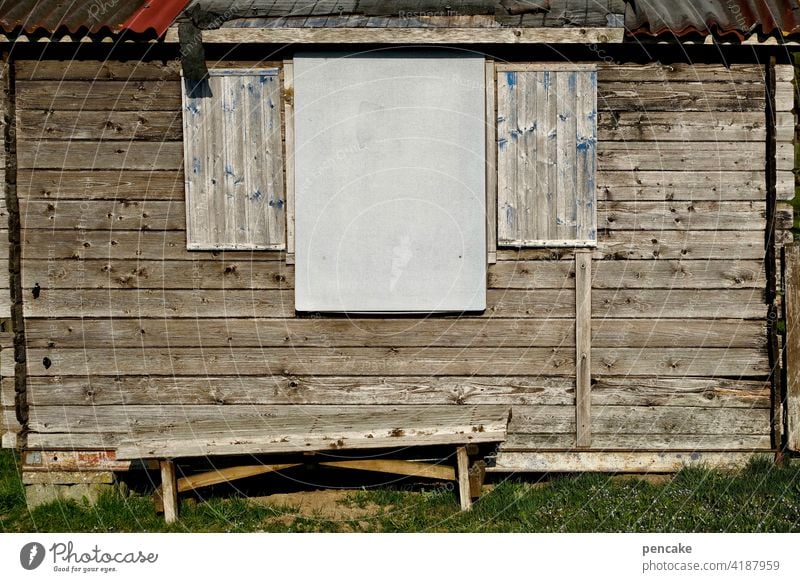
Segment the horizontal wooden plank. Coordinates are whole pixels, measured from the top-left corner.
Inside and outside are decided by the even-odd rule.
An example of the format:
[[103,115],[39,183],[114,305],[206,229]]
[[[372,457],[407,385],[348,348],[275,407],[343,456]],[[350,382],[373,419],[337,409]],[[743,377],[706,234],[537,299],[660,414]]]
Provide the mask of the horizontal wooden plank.
[[30,141],[22,140],[18,142],[17,156],[19,168],[79,170],[168,170],[177,171],[183,167],[183,144],[179,141],[160,142],[155,144],[133,141],[122,142],[102,141]]
[[74,80],[100,81],[115,80],[125,81],[142,80],[164,80],[168,79],[176,81],[180,80],[180,63],[173,59],[162,62],[158,60],[146,61],[137,59],[126,61],[108,59],[103,61],[71,59],[66,61],[52,60],[19,60],[15,62],[15,76],[18,81],[43,80],[59,81]]
[[95,201],[91,202],[69,201],[20,200],[20,207],[22,229],[123,230],[185,230],[185,204],[181,201]]
[[[51,259],[26,259],[23,263],[23,287],[28,288],[36,284],[45,289],[114,288],[194,289],[290,289],[294,287],[294,268],[277,261],[270,263],[228,260],[224,258],[217,260],[156,261],[138,260],[73,260],[56,263]],[[599,262],[593,274],[593,287],[598,288],[738,288],[763,287],[765,283],[762,263],[758,261],[629,261]],[[574,264],[564,261],[504,261],[488,268],[488,287],[498,289],[558,289],[574,287]]]
[[[649,434],[643,439],[641,435],[617,434],[592,435],[592,448],[601,450],[618,451],[644,450],[671,451],[753,451],[757,450],[768,451],[771,447],[770,435],[708,435],[686,434]],[[556,450],[576,449],[576,436],[567,433],[561,434],[535,434],[511,433],[500,447],[500,452]]]
[[181,111],[181,92],[179,79],[169,81],[142,81],[138,80],[100,81],[81,81],[67,80],[56,83],[49,81],[31,81],[19,80],[16,84],[16,106],[18,111],[35,109],[52,110],[82,110],[151,111]]
[[733,289],[729,290],[651,290],[644,292],[637,290],[594,290],[592,294],[592,318],[722,318],[765,319],[767,312],[763,291],[754,289]]
[[671,348],[592,348],[592,376],[609,375],[629,376],[670,375],[706,377],[725,376],[738,377],[766,377],[770,371],[768,356],[765,349],[732,348],[692,348],[675,347]]
[[727,66],[722,64],[680,63],[663,64],[659,62],[641,64],[637,63],[600,62],[598,66],[598,82],[624,81],[631,82],[684,82],[731,83],[744,82],[753,83],[764,82],[765,69],[763,65],[738,64]]
[[28,140],[98,140],[103,142],[116,140],[171,141],[182,139],[182,123],[180,110],[168,111],[75,111],[21,110],[17,117],[17,131]]
[[676,472],[687,466],[700,466],[708,468],[729,469],[742,469],[759,453],[726,451],[722,452],[666,452],[657,450],[653,452],[517,452],[499,453],[494,466],[488,469],[493,472],[598,472],[669,473]]
[[[276,374],[265,376],[166,376],[78,376],[29,377],[27,386],[29,403],[35,406],[151,405],[229,405],[233,404],[296,405],[397,405],[519,404],[526,405],[571,405],[574,401],[574,379],[567,377],[521,376],[418,376],[396,377],[374,376],[287,376]],[[10,383],[12,379],[4,379],[3,383]]]
[[22,474],[22,480],[23,484],[63,484],[70,485],[82,483],[101,483],[110,484],[115,482],[115,477],[113,472],[109,471],[24,471]]
[[17,177],[17,192],[20,199],[66,200],[70,199],[81,200],[173,200],[180,201],[184,200],[184,176],[181,170],[91,170],[87,171],[43,170],[19,170]]
[[[707,434],[729,435],[744,434],[769,435],[769,410],[740,408],[664,406],[605,406],[592,407],[592,434],[635,434],[639,435],[662,434],[695,434],[700,439]],[[575,424],[574,408],[566,406],[514,406],[508,433],[573,433]]]
[[[37,299],[29,299],[23,304],[25,317],[136,317],[155,318],[178,317],[223,317],[227,318],[248,317],[287,318],[294,317],[294,292],[284,290],[268,290],[257,293],[251,291],[203,290],[171,290],[149,289],[139,290],[119,289],[112,294],[104,290],[61,290],[56,294],[44,293]],[[487,310],[479,317],[492,318],[574,318],[575,306],[574,290],[544,290],[522,291],[488,290],[487,295]],[[458,314],[440,316],[456,319]]]
[[686,406],[766,409],[770,408],[770,385],[768,381],[741,380],[733,380],[721,378],[689,378],[649,377],[635,378],[598,376],[592,384],[592,405],[600,407],[610,405],[649,406]]
[[[57,450],[35,451],[26,451],[21,454],[22,466],[22,471],[37,471],[41,472],[64,471],[126,471],[131,468],[131,462],[117,459],[114,451],[108,450],[97,442],[95,437],[92,451]],[[52,447],[57,448],[70,448],[68,447]]]
[[[24,243],[22,251],[24,259],[75,259],[198,260],[263,261],[285,260],[283,252],[226,251],[186,251],[185,233],[181,231],[124,231],[54,230],[23,230]],[[661,232],[608,230],[599,233],[598,246],[593,252],[593,259],[724,259],[738,257],[744,260],[764,258],[764,233],[759,231],[665,231]],[[498,249],[498,261],[549,260],[574,261],[572,249],[502,249]],[[790,241],[790,233],[782,233],[780,240]],[[6,243],[0,235],[0,249]]]
[[[202,319],[159,319],[120,318],[106,319],[27,319],[26,324],[27,347],[73,348],[78,347],[235,347],[410,347],[550,347],[574,345],[574,323],[567,319],[529,319],[524,324],[485,318],[363,319],[347,318],[270,319],[256,318],[232,321],[225,318]],[[656,333],[651,329],[643,329],[637,336],[643,341]],[[707,322],[696,334],[710,335],[712,324]],[[735,330],[733,325],[721,327],[727,331]],[[676,330],[681,326],[674,323],[670,330]],[[725,345],[732,344],[730,336]],[[622,332],[614,338],[624,337]],[[674,334],[665,337],[676,339]],[[632,337],[629,329],[626,337]]]
[[[598,245],[592,252],[593,260],[654,259],[678,259],[683,258],[706,259],[722,259],[736,257],[743,259],[759,259],[764,257],[764,233],[758,230],[748,231],[640,231],[630,230],[624,231],[604,230],[599,233]],[[500,248],[497,254],[497,261],[511,261],[544,260],[551,261],[574,261],[574,249]],[[792,241],[790,233],[779,231],[776,236],[776,243],[781,245]]]
[[[596,261],[592,270],[592,288],[614,289],[621,288],[693,288],[700,289],[723,288],[764,288],[766,280],[762,261],[726,260],[711,261],[677,260],[622,260],[618,261]],[[574,264],[563,261],[502,261],[490,268],[488,277],[489,287],[516,289],[567,288],[574,285]]]
[[[766,346],[767,331],[765,322],[730,319],[654,319],[644,320],[618,319],[593,319],[591,328],[592,346],[597,347],[639,347],[648,348],[681,346],[702,348],[713,347],[742,347],[762,349]],[[39,323],[35,319],[29,323]],[[28,323],[26,334],[30,328]]]
[[598,110],[603,111],[671,111],[675,112],[694,111],[765,111],[765,89],[763,83],[708,83],[700,81],[680,81],[665,83],[651,79],[634,83],[620,81],[598,82]]
[[[679,171],[763,171],[765,160],[765,145],[760,142],[692,142],[689,148],[685,142],[663,141],[654,146],[653,142],[643,141],[604,141],[598,143],[597,154],[597,166],[600,171]],[[779,169],[792,169],[783,167],[779,164]]]
[[[765,228],[766,205],[763,201],[756,202],[752,201],[723,202],[703,201],[628,202],[598,201],[598,228],[616,230],[641,230],[656,231],[655,236],[663,230],[758,230]],[[788,218],[783,210],[778,210],[780,223],[786,222]]]
[[233,261],[223,259],[210,261],[200,260],[190,261],[100,260],[64,261],[56,263],[51,260],[23,260],[23,287],[30,288],[37,284],[44,289],[116,288],[171,289],[289,289],[294,287],[294,268],[278,261],[267,262]]
[[[24,259],[71,259],[75,260],[92,259],[187,260],[219,261],[223,260],[256,262],[267,261],[285,261],[285,253],[276,251],[265,252],[245,251],[187,251],[185,231],[157,231],[77,230],[73,229],[67,230],[44,230],[30,229],[22,231],[23,242],[22,253]],[[169,216],[178,220],[178,211],[172,211]]]
[[597,200],[620,201],[643,201],[647,200],[660,201],[685,200],[697,201],[704,200],[766,200],[766,181],[763,169],[748,172],[730,171],[697,171],[691,172],[655,170],[651,171],[599,171],[597,178]]
[[598,141],[645,141],[658,142],[671,141],[688,142],[721,141],[751,141],[763,143],[766,137],[766,117],[763,111],[749,112],[732,111],[718,112],[692,112],[688,111],[670,112],[638,112],[616,111],[598,113]]
[[522,350],[515,348],[329,348],[179,348],[62,349],[58,350],[28,349],[28,372],[30,376],[77,375],[187,375],[194,374],[217,375],[336,375],[344,372],[350,375],[525,375],[533,373],[545,375],[574,375],[574,348],[533,348]]
[[[512,44],[595,43],[622,42],[624,33],[623,28],[590,28],[568,27],[563,28],[523,27],[470,28],[464,27],[437,28],[387,27],[320,27],[310,28],[278,27],[274,28],[262,27],[228,27],[203,30],[202,37],[204,43],[244,44],[249,43],[285,44],[298,43],[348,44],[359,43],[401,44],[406,45],[419,43],[428,44]],[[168,29],[165,42],[177,42],[177,35],[174,29]]]

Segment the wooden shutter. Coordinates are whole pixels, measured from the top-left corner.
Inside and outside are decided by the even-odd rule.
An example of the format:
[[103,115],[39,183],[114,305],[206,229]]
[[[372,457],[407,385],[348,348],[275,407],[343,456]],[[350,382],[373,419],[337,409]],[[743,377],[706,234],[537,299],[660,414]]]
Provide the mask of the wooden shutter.
[[552,68],[548,66],[498,66],[497,97],[498,244],[508,246],[593,246],[596,242],[595,177],[596,161],[596,72],[591,68],[576,66]]
[[248,70],[225,70],[210,70],[209,83],[210,95],[189,96],[184,82],[183,102],[186,190],[187,246],[190,250],[237,249],[285,249],[285,210],[281,132],[281,105],[278,69]]

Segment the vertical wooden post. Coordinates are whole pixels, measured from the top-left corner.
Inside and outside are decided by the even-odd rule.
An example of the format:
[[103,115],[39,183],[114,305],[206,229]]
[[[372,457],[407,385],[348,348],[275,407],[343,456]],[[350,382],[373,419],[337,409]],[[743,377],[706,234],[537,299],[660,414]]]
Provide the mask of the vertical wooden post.
[[283,64],[284,108],[285,140],[284,162],[285,166],[285,187],[286,193],[285,197],[286,209],[286,264],[294,264],[295,248],[295,165],[294,157],[295,149],[294,126],[294,113],[293,102],[294,98],[293,81],[293,61],[287,60]]
[[575,252],[576,310],[576,443],[579,448],[587,448],[591,446],[591,250],[581,249]]
[[456,469],[461,509],[465,511],[470,510],[472,505],[469,474],[469,460],[466,447],[461,446],[456,448],[456,461],[457,467]]
[[796,243],[785,246],[785,311],[786,315],[785,356],[786,376],[787,380],[785,410],[786,425],[785,444],[788,450],[796,452],[800,451],[800,247]]
[[169,460],[161,460],[160,463],[162,487],[162,495],[164,510],[164,515],[166,523],[173,523],[177,521],[178,517],[177,484],[175,469],[173,461]]
[[497,121],[495,97],[495,62],[488,59],[485,64],[486,140],[486,206],[487,228],[486,238],[487,242],[487,263],[494,264],[497,260],[497,156],[496,127]]

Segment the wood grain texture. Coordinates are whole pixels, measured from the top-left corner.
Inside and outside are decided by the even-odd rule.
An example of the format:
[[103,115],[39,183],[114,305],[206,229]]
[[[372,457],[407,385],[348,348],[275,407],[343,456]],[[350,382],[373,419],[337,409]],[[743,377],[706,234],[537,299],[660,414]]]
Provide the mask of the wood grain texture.
[[[647,450],[668,453],[678,451],[727,451],[731,452],[744,451],[756,451],[769,452],[771,448],[769,435],[729,435],[663,434],[650,434],[644,439],[639,435],[632,435],[616,433],[593,435],[593,449],[600,451],[626,452]],[[511,433],[499,448],[502,453],[534,451],[576,451],[577,447],[574,435],[568,434],[537,434]]]
[[594,241],[596,236],[595,218],[596,114],[596,77],[594,71],[523,71],[507,70],[497,75],[498,244],[521,246],[546,246],[562,241]]
[[[598,224],[599,228],[618,230],[643,230],[660,232],[666,230],[764,230],[766,223],[766,209],[764,201],[750,201],[722,202],[708,201],[694,202],[690,201],[652,202],[623,202],[599,201]],[[779,225],[787,222],[792,216],[784,209],[779,209],[777,218]]]
[[669,111],[676,112],[697,111],[701,112],[710,111],[763,111],[765,106],[765,90],[763,82],[721,83],[709,83],[701,81],[677,81],[669,83],[658,82],[651,79],[634,83],[617,81],[599,82],[598,87],[598,108],[603,111]]
[[162,406],[256,404],[275,405],[339,405],[345,402],[351,405],[449,405],[472,404],[572,405],[574,401],[574,378],[563,376],[405,376],[289,376],[276,374],[248,377],[211,375],[207,376],[73,376],[31,377],[29,385],[31,403],[37,406],[55,406],[158,405]]
[[283,149],[281,141],[281,95],[278,69],[264,69],[245,72],[211,74],[209,81],[210,96],[196,97],[189,94],[184,84],[183,126],[185,155],[187,248],[195,250],[230,249],[276,250],[285,248],[285,207]]
[[[574,348],[530,348],[521,352],[515,348],[430,348],[423,350],[411,348],[276,348],[265,350],[254,348],[227,349],[223,348],[157,348],[147,349],[122,348],[116,349],[28,350],[29,376],[82,375],[188,375],[192,374],[239,375],[337,375],[345,369],[352,375],[504,375],[538,374],[560,376],[575,374]],[[696,370],[701,364],[695,363],[689,370]],[[621,368],[625,365],[619,360],[615,366]],[[741,355],[750,355],[745,350]]]
[[649,452],[511,452],[499,454],[495,465],[487,470],[497,472],[591,472],[674,473],[687,466],[697,466],[729,470],[744,468],[756,455],[752,452],[719,452],[715,451],[701,452],[672,452],[657,451]]
[[[644,111],[640,112],[615,111],[613,112],[601,112],[598,116],[598,139],[602,141],[638,141],[661,142],[669,141],[690,142],[716,142],[749,141],[763,143],[766,137],[766,121],[763,112],[722,111],[718,112],[695,111],[663,112]],[[785,116],[780,119],[784,136],[789,125],[789,121]]]
[[285,260],[285,255],[279,252],[266,253],[251,251],[186,251],[185,232],[181,230],[165,231],[135,230],[131,231],[119,230],[88,230],[71,228],[58,230],[29,229],[21,231],[24,242],[22,250],[24,259],[43,259],[56,260],[60,259],[83,260],[97,259],[180,260],[271,262]]
[[785,364],[787,372],[786,399],[785,407],[786,423],[786,447],[791,451],[800,451],[800,246],[793,244],[785,246],[785,307],[786,327]]
[[18,131],[28,139],[47,140],[152,141],[156,142],[182,140],[181,118],[179,111],[83,111],[21,110],[17,117]]
[[176,171],[183,167],[183,147],[181,142],[176,141],[153,144],[137,141],[73,141],[19,140],[18,145],[18,164],[20,169],[53,170],[169,170]]
[[[703,435],[710,434],[723,435],[742,434],[769,435],[769,410],[743,408],[660,406],[622,406],[607,405],[592,407],[592,435],[638,434],[644,439],[651,434],[696,434],[701,441]],[[575,409],[568,406],[514,406],[508,433],[564,433],[575,434]]]
[[591,377],[592,373],[591,316],[592,270],[591,252],[585,251],[577,251],[575,259],[576,286],[576,318],[575,322],[576,352],[576,440],[579,446],[586,447],[590,446],[592,437],[591,428],[591,394],[592,386]]
[[170,524],[178,521],[178,505],[176,477],[176,471],[174,463],[170,460],[165,459],[160,461],[161,483],[160,493],[163,505],[165,523]]
[[615,201],[676,201],[685,200],[690,201],[713,200],[717,201],[734,200],[765,200],[766,192],[766,184],[763,169],[746,172],[734,171],[695,171],[689,172],[660,170],[610,171],[600,171],[597,178],[598,200]]
[[[596,261],[592,272],[592,287],[607,289],[640,288],[763,288],[766,282],[763,261],[751,260],[712,261],[676,260],[633,260]],[[564,261],[503,261],[489,269],[489,284],[491,288],[508,289],[566,288],[572,286],[575,273],[572,265]]]
[[20,201],[22,229],[123,230],[185,230],[185,204],[181,201],[137,201],[133,200],[115,201],[93,201],[89,207],[93,210],[88,212],[86,203],[77,201],[44,201],[27,199]]
[[660,377],[647,377],[635,378],[598,376],[592,386],[592,403],[599,407],[610,405],[649,406],[686,406],[730,408],[770,409],[770,383],[765,380],[738,380],[716,378]]
[[612,63],[600,62],[598,66],[598,77],[601,82],[611,82],[615,81],[635,83],[644,82],[698,82],[731,84],[740,82],[755,83],[764,83],[764,69],[762,65],[754,64],[732,64],[728,66],[721,64],[689,63],[677,63],[663,64],[659,62],[647,63]]
[[[332,28],[228,28],[203,31],[203,43],[275,43],[279,44],[294,43],[367,43],[406,44],[422,43],[429,44],[448,44],[469,43],[473,44],[568,43],[592,43],[621,42],[623,35],[622,28],[528,28],[401,28],[367,27],[359,28],[336,27]],[[174,41],[171,31],[167,31],[166,42]]]
[[114,80],[98,82],[67,80],[56,83],[49,81],[31,81],[19,80],[16,85],[17,110],[90,110],[101,111],[105,110],[126,111],[179,111],[181,105],[179,80],[167,81]]
[[[604,171],[710,171],[756,171],[763,170],[765,161],[765,148],[762,142],[694,142],[690,148],[683,142],[662,141],[655,145],[647,141],[603,141],[598,144],[597,158],[598,168]],[[792,166],[787,159],[788,166],[779,164],[780,169],[791,170]]]
[[28,170],[19,170],[17,178],[18,196],[23,199],[62,200],[116,200],[120,201],[133,200],[173,200],[182,202],[184,198],[184,179],[182,170],[79,170],[75,171],[55,170]]
[[703,290],[663,290],[653,289],[643,293],[639,290],[599,290],[593,291],[592,298],[593,303],[592,312],[594,318],[628,318],[632,319],[645,318],[649,319],[658,318],[718,318],[765,319],[767,311],[763,289]]
[[[185,233],[181,231],[169,231],[81,230],[73,228],[44,230],[30,229],[22,231],[24,243],[22,251],[24,259],[127,259],[150,260],[222,260],[256,262],[283,261],[285,256],[281,252],[225,251],[185,251]],[[765,256],[763,231],[740,231],[686,230],[682,231],[608,230],[603,233],[593,254],[593,259],[688,259],[761,259]],[[498,262],[511,262],[535,260],[562,261],[573,261],[574,249],[499,249]],[[791,242],[791,233],[778,232],[776,243]],[[0,247],[8,242],[0,238]]]
[[121,81],[172,80],[176,82],[180,79],[180,63],[174,59],[164,62],[156,60],[152,61],[138,60],[125,61],[110,59],[101,61],[97,60],[86,60],[72,59],[67,61],[51,60],[18,60],[15,64],[15,74],[18,81],[47,80],[55,81],[80,80],[97,82],[106,81]]
[[[29,299],[23,306],[26,317],[142,317],[146,318],[189,317],[251,318],[255,317],[290,318],[295,316],[293,291],[282,290],[266,290],[255,293],[251,290],[199,290],[121,289],[112,294],[105,290],[61,290],[51,299],[51,293],[42,293],[38,299]],[[544,290],[522,291],[488,290],[487,295],[487,311],[477,316],[483,318],[532,318],[541,319],[574,317],[575,301],[574,290]],[[603,308],[601,316],[611,313],[613,309]]]
[[[705,348],[712,347],[738,347],[766,349],[767,341],[767,333],[766,324],[762,321],[751,321],[739,319],[663,319],[655,318],[646,320],[632,319],[607,319],[597,318],[592,321],[592,346],[597,347],[644,347],[651,348],[676,346]],[[36,324],[33,319],[30,324]]]
[[[480,318],[376,319],[341,318],[283,319],[256,318],[233,321],[225,318],[187,319],[170,317],[161,319],[118,318],[98,319],[29,319],[26,328],[27,346],[56,348],[139,347],[348,347],[553,347],[574,345],[574,325],[567,319],[531,319],[521,323]],[[751,348],[752,341],[748,334],[756,335],[764,326],[739,324],[721,325],[721,332],[714,333],[714,321],[706,321],[704,325],[687,326],[686,341],[698,345],[716,342],[728,346],[744,343]],[[665,323],[662,329],[653,322],[612,331],[612,322],[602,327],[600,340],[609,343],[633,342],[638,345],[655,336],[655,346],[675,339],[683,322]]]

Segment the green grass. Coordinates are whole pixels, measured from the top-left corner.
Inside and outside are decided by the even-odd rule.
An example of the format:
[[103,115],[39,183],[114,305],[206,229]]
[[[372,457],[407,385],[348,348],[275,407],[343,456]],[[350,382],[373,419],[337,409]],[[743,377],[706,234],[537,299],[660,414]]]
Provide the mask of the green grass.
[[342,503],[352,512],[353,518],[332,520],[316,515],[303,515],[294,508],[257,505],[240,496],[213,496],[201,502],[182,500],[180,522],[169,527],[154,512],[150,496],[107,494],[94,506],[72,502],[58,502],[27,511],[14,455],[8,451],[0,451],[0,531],[81,532],[191,531],[196,532],[326,532],[349,531],[392,532],[800,532],[800,465],[778,466],[767,460],[756,460],[738,474],[696,468],[686,469],[664,483],[654,484],[641,479],[592,474],[560,476],[538,483],[512,478],[501,481],[478,501],[472,512],[460,513],[452,488],[442,485],[386,487],[352,492]]

